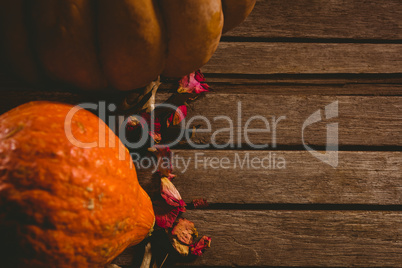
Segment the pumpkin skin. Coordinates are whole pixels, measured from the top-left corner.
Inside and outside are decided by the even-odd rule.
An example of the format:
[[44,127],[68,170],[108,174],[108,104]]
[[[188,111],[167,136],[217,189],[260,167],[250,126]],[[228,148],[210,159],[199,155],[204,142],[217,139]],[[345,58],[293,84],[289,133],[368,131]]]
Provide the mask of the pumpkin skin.
[[4,57],[11,69],[25,79],[33,83],[48,78],[85,89],[100,89],[111,87],[120,90],[131,90],[145,86],[162,74],[168,77],[180,78],[202,67],[210,58],[217,48],[221,36],[222,30],[227,31],[234,27],[246,18],[254,6],[256,0],[194,0],[190,1],[176,0],[127,0],[121,1],[99,0],[38,0],[34,1],[22,0],[0,0],[2,7],[0,11],[0,39],[3,43]]
[[[139,185],[130,155],[116,135],[96,116],[84,109],[76,112],[67,126],[71,126],[72,134],[78,141],[86,143],[97,141],[100,130],[106,129],[106,145],[115,144],[114,148],[97,146],[92,148],[80,148],[69,141],[64,130],[65,119],[72,106],[64,104],[47,102],[31,102],[18,107],[0,116],[0,238],[0,254],[3,267],[101,267],[110,262],[127,247],[138,243],[147,236],[154,223],[154,214],[150,198]],[[124,156],[126,160],[119,160],[119,152]]]

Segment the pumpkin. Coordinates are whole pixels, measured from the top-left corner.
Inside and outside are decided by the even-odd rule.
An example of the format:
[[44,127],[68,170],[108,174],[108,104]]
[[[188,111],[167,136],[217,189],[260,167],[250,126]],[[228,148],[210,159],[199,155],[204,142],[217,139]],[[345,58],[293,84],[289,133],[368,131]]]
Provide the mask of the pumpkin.
[[127,247],[138,243],[148,235],[154,224],[154,215],[151,200],[138,183],[136,172],[129,153],[118,138],[98,117],[86,110],[74,110],[72,105],[48,102],[31,102],[18,107],[0,116],[0,267],[101,267],[110,262]]
[[208,61],[216,49],[223,31],[228,31],[246,18],[254,6],[256,0],[193,0],[189,1],[177,0],[126,0],[122,1],[100,0],[37,0],[33,1],[23,0],[0,0],[1,5],[0,12],[1,23],[0,38],[3,42],[3,54],[11,69],[28,81],[37,82],[42,79],[43,74],[51,79],[86,89],[99,89],[111,87],[121,90],[130,90],[146,86],[160,75],[180,78],[198,69]]

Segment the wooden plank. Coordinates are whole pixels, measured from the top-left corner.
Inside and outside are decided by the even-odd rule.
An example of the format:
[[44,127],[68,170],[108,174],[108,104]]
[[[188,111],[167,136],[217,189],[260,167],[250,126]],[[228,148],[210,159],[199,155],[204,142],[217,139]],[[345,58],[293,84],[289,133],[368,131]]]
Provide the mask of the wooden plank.
[[208,73],[224,74],[228,73],[233,74],[312,74],[349,73],[353,74],[366,73],[400,73],[402,69],[402,44],[354,44],[308,43],[275,43],[253,42],[221,42],[216,52],[208,63],[202,68],[203,72]]
[[191,211],[185,216],[194,221],[199,230],[213,237],[213,248],[204,256],[196,261],[193,265],[224,265],[231,266],[236,265],[307,266],[399,266],[402,261],[402,227],[401,223],[402,213],[398,212],[312,211],[224,211]]
[[384,1],[380,0],[368,1],[363,0],[345,1],[311,1],[305,0],[288,2],[280,0],[258,0],[254,9],[245,22],[226,34],[226,36],[247,37],[278,38],[302,38],[325,39],[353,39],[360,40],[364,39],[393,40],[402,40],[402,6],[399,0],[394,0]]
[[[304,137],[307,144],[325,146],[327,137],[326,123],[338,123],[339,132],[338,145],[383,146],[402,146],[402,139],[401,135],[402,129],[402,97],[362,96],[341,96],[293,95],[247,94],[234,94],[214,93],[207,94],[205,98],[194,103],[189,110],[186,121],[182,123],[190,127],[198,124],[204,132],[198,131],[191,140],[198,144],[210,144],[215,143],[219,145],[229,144],[225,148],[244,148],[246,141],[244,131],[247,121],[254,116],[262,116],[268,120],[269,130],[263,133],[248,132],[249,144],[255,144],[259,145],[266,144],[266,148],[273,148],[275,142],[279,145],[301,145],[303,124],[311,114],[338,100],[338,117],[328,120],[324,120],[304,128]],[[252,120],[247,128],[268,129],[262,120]],[[227,116],[233,123],[233,134],[229,131],[222,131],[213,137],[215,131],[230,127],[229,121],[224,119],[217,119],[218,116]],[[190,121],[192,117],[203,115],[211,124],[211,131],[207,131],[208,127],[206,121],[201,119]],[[241,114],[241,124],[238,124],[238,114]],[[276,133],[274,129],[274,120],[276,123]],[[211,148],[217,148],[217,146],[204,146]],[[282,116],[282,121],[276,121]]]
[[[242,151],[238,150],[226,151],[173,150],[174,154],[173,160],[174,172],[177,176],[173,181],[186,203],[190,203],[195,198],[204,198],[211,203],[248,204],[362,204],[381,205],[402,205],[402,152],[338,152],[339,165],[334,168],[313,157],[308,151]],[[151,170],[142,168],[146,163],[137,165],[140,183],[148,193],[153,186],[151,182]]]
[[[302,132],[303,124],[311,114],[320,109],[324,109],[326,105],[338,101],[339,116],[330,120],[324,120],[305,128],[304,133],[305,143],[311,145],[325,146],[326,142],[326,123],[339,123],[339,146],[402,146],[402,139],[400,134],[402,130],[402,97],[364,96],[299,95],[271,94],[271,90],[261,91],[256,95],[254,90],[245,88],[243,93],[233,93],[215,92],[207,95],[191,105],[186,120],[182,122],[190,129],[195,125],[199,125],[201,129],[207,129],[207,124],[205,120],[194,120],[190,122],[191,118],[202,115],[211,123],[211,131],[204,133],[198,131],[190,140],[196,144],[206,145],[214,142],[219,145],[229,143],[227,148],[247,148],[252,144],[261,145],[266,144],[266,148],[273,148],[273,144],[297,146],[302,144]],[[88,100],[88,96],[80,94],[73,94],[66,92],[43,92],[12,91],[3,94],[3,98],[0,99],[0,114],[20,104],[33,100],[46,100],[61,101],[76,104]],[[246,122],[255,114],[267,118],[270,129],[263,133],[248,132],[247,136],[250,142],[246,144],[244,129]],[[229,122],[223,119],[215,120],[217,116],[226,116],[233,121],[233,142],[231,142],[231,133],[227,130],[212,137],[214,131],[229,127]],[[268,129],[262,120],[252,120],[247,129],[255,128]],[[158,102],[167,99],[168,93],[158,94]],[[273,115],[277,122],[275,135],[273,127]],[[239,125],[237,119],[241,109],[241,124]],[[277,121],[282,116],[287,118]],[[237,105],[241,105],[240,110]],[[96,100],[95,96],[92,101]]]
[[[321,266],[329,267],[340,266],[348,267],[352,266],[371,267],[399,267],[402,262],[402,212],[364,211],[262,211],[228,210],[193,210],[185,213],[185,217],[194,222],[200,234],[212,236],[211,249],[192,263],[187,263],[183,266],[220,267],[249,266],[296,266],[300,267]],[[119,257],[119,265],[130,265],[130,259]]]

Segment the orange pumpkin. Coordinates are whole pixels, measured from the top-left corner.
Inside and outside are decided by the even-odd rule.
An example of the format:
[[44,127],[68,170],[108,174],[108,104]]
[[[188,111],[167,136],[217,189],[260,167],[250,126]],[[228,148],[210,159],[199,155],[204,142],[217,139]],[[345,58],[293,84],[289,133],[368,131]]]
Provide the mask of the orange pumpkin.
[[[72,106],[64,104],[47,102],[31,102],[18,107],[0,116],[0,267],[102,267],[111,261],[127,247],[138,243],[146,237],[155,222],[151,199],[139,185],[130,155],[117,136],[96,116],[85,110],[71,110]],[[102,139],[107,142],[102,146]]]
[[246,18],[254,6],[256,0],[194,0],[190,1],[178,0],[128,0],[122,1],[100,0],[37,0],[33,1],[23,0],[1,0],[0,16],[2,24],[0,38],[3,42],[4,55],[10,66],[15,72],[29,81],[38,81],[43,73],[50,78],[86,89],[99,89],[109,86],[122,90],[130,90],[145,86],[161,74],[170,77],[182,77],[198,69],[208,61],[216,49],[223,30],[228,31]]

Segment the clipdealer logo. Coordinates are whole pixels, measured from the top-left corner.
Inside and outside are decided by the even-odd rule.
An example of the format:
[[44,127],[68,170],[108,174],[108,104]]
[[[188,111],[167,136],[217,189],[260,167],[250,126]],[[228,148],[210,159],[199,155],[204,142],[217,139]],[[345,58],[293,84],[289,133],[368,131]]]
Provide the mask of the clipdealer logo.
[[[326,150],[323,154],[313,149],[305,143],[304,135],[304,131],[306,127],[315,123],[322,121],[324,119],[321,115],[321,110],[317,110],[307,118],[302,127],[302,141],[304,148],[308,151],[315,157],[325,163],[335,168],[338,166],[338,147],[339,149],[338,141],[338,137],[339,133],[338,128],[338,123],[331,123],[327,124],[326,129]],[[327,105],[326,104],[324,112],[325,114],[325,119],[329,119],[338,117],[338,100]]]
[[[243,126],[243,119],[241,102],[237,103],[237,113],[235,118],[222,115],[218,115],[212,118],[208,118],[201,115],[195,115],[187,121],[184,119],[180,122],[181,130],[176,140],[163,146],[174,146],[184,138],[187,144],[196,149],[202,149],[210,147],[217,149],[232,148],[236,147],[240,149],[245,145],[252,149],[266,149],[270,147],[277,148],[277,129],[280,122],[286,121],[287,117],[284,115],[277,117],[273,115],[270,121],[266,116],[258,115],[250,116]],[[103,147],[117,147],[113,139],[107,139],[105,122],[110,127],[109,131],[113,132],[119,129],[118,134],[120,140],[126,146],[119,146],[119,158],[124,161],[125,155],[126,147],[134,150],[143,146],[149,142],[148,131],[154,131],[154,125],[152,113],[151,114],[151,122],[142,125],[143,130],[140,139],[135,142],[128,141],[124,130],[128,119],[120,115],[110,115],[116,110],[116,106],[113,104],[106,105],[102,100],[99,104],[89,103],[83,103],[72,108],[65,118],[65,132],[67,137],[71,143],[78,147],[84,148]],[[317,159],[335,168],[338,166],[338,123],[328,123],[326,126],[326,148],[324,153],[315,150],[306,143],[305,136],[305,129],[310,126],[321,121],[338,117],[338,101],[335,101],[325,106],[324,110],[320,109],[311,114],[303,123],[301,129],[301,140],[305,149]],[[97,111],[100,119],[99,126],[99,136],[97,140],[90,142],[83,142],[75,138],[72,132],[72,125],[74,114],[83,109],[87,109]],[[207,127],[196,131],[210,134],[210,141],[202,144],[196,144],[185,129],[190,129],[195,120],[200,121]],[[261,144],[264,142],[253,143],[249,138],[249,133],[264,133],[271,138],[271,143]],[[236,166],[236,168],[250,167],[255,168],[256,163],[260,163],[262,167],[265,167],[267,162],[265,158],[260,160],[246,156],[245,161],[248,163]],[[226,121],[228,127],[213,130],[211,121],[216,122]],[[227,132],[228,141],[223,144],[216,139],[217,135]],[[273,157],[279,160],[274,163],[281,163],[279,168],[286,168],[286,162],[283,156],[279,155]],[[251,122],[258,121],[263,122],[264,128],[250,128]],[[160,104],[166,108],[174,110],[178,108],[172,105]],[[140,161],[133,151],[132,156],[133,160]],[[231,163],[236,163],[240,159],[238,155]],[[217,159],[213,158],[212,169]],[[134,115],[130,117],[136,117],[141,118],[141,115]],[[268,159],[273,159],[270,151]],[[247,162],[251,161],[252,165]]]

